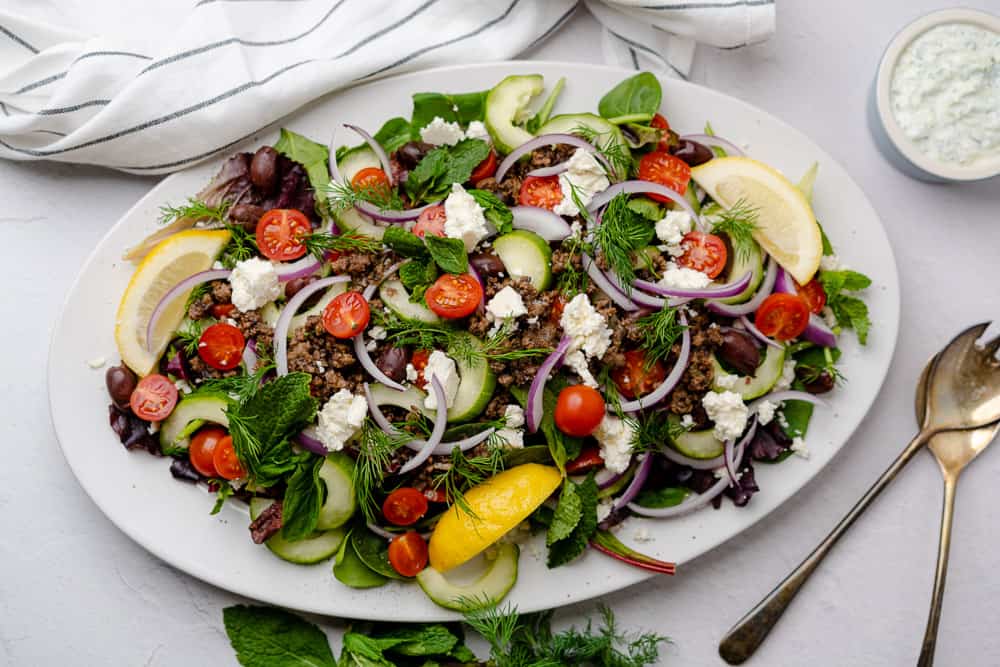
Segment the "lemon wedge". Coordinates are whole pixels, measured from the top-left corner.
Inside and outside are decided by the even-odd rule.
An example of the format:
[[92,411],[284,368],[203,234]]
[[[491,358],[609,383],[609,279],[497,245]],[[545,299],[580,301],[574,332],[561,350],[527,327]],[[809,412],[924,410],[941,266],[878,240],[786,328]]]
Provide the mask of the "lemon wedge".
[[180,295],[169,304],[156,323],[156,327],[147,342],[147,328],[154,309],[167,292],[185,278],[210,268],[230,239],[230,232],[225,230],[191,230],[178,233],[160,242],[145,258],[135,271],[122,297],[116,316],[115,339],[122,361],[140,376],[145,376],[154,370],[159,359],[184,316],[187,294]]
[[744,157],[726,157],[713,159],[692,169],[691,178],[722,206],[729,208],[741,200],[758,211],[757,227],[753,238],[800,284],[807,284],[817,271],[822,253],[821,233],[808,200],[799,189],[773,168],[756,160]]
[[429,558],[431,566],[439,572],[445,572],[472,559],[523,521],[560,486],[563,478],[556,468],[533,463],[528,463],[511,468],[470,489],[464,495],[472,514],[454,506],[441,517],[429,540]]

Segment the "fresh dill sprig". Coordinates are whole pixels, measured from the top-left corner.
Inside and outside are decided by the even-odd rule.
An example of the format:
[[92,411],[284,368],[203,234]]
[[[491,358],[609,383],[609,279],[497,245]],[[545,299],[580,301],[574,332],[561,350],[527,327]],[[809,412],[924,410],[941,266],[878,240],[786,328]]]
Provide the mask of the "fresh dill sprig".
[[199,340],[205,329],[210,324],[216,321],[208,317],[199,320],[186,320],[181,327],[176,331],[174,335],[184,352],[188,357],[192,357],[197,354]]
[[453,449],[451,456],[451,465],[445,470],[435,475],[432,480],[432,488],[443,490],[450,504],[474,518],[478,518],[465,499],[464,492],[476,485],[495,475],[503,469],[503,450],[498,447],[487,447],[487,453],[480,455],[468,456],[458,448]]
[[384,185],[360,185],[356,186],[350,183],[331,181],[324,189],[328,209],[331,214],[351,208],[362,202],[366,202],[376,206],[383,210],[403,210],[403,202],[395,188]]
[[557,289],[567,298],[571,298],[577,294],[586,292],[589,282],[589,277],[583,269],[574,265],[574,257],[578,257],[584,252],[592,252],[592,247],[578,235],[573,235],[563,241],[560,247],[568,252],[569,256],[562,271],[558,274]]
[[665,413],[658,411],[646,411],[634,422],[635,426],[633,430],[632,451],[636,453],[658,451],[688,430],[679,421],[666,417]]
[[185,312],[189,309],[191,305],[201,300],[203,296],[210,293],[211,289],[211,282],[204,282],[195,286],[188,297],[185,306]]
[[184,218],[196,221],[207,220],[213,220],[221,223],[225,222],[231,203],[225,201],[217,206],[210,206],[192,196],[185,204],[180,206],[172,206],[168,204],[160,207],[159,223],[164,225]]
[[628,196],[620,193],[610,201],[602,216],[601,224],[594,228],[594,243],[600,250],[608,266],[619,279],[626,293],[630,293],[632,284],[637,277],[633,261],[634,252],[648,244],[652,235],[652,227],[640,216],[628,207]]
[[231,395],[241,405],[246,403],[258,389],[268,373],[274,370],[274,365],[266,364],[261,366],[256,370],[245,375],[239,375],[231,377],[209,379],[199,384],[197,392],[216,392]]
[[744,199],[740,199],[732,206],[727,209],[721,207],[712,228],[714,234],[724,233],[728,236],[737,256],[741,259],[746,259],[752,250],[755,243],[752,235],[756,229],[759,215],[759,210],[747,203]]
[[677,309],[666,306],[660,310],[656,311],[637,320],[637,324],[644,333],[643,340],[640,346],[646,356],[644,364],[647,371],[656,361],[666,359],[674,343],[683,332],[685,326],[679,322]]
[[358,235],[334,235],[327,233],[313,233],[301,239],[308,252],[312,254],[318,259],[322,260],[326,252],[353,252],[365,254],[371,254],[379,251],[382,246],[381,242],[371,237]]
[[226,225],[226,229],[231,233],[230,241],[224,249],[219,260],[225,268],[232,269],[238,263],[259,255],[259,251],[255,235],[249,232],[239,225]]
[[636,161],[629,147],[624,142],[620,142],[611,132],[599,132],[591,128],[582,125],[578,125],[570,131],[594,145],[610,164],[613,172],[608,175],[614,180],[625,180],[636,171]]
[[600,370],[596,379],[603,390],[602,393],[604,395],[607,408],[616,416],[620,419],[626,420],[626,416],[621,405],[621,396],[612,377],[612,368],[608,365],[602,364]]
[[362,426],[357,443],[357,459],[354,467],[353,478],[356,499],[367,520],[371,522],[376,521],[379,508],[375,498],[390,464],[393,454],[411,438],[411,434],[403,433],[388,435],[370,418],[366,418]]

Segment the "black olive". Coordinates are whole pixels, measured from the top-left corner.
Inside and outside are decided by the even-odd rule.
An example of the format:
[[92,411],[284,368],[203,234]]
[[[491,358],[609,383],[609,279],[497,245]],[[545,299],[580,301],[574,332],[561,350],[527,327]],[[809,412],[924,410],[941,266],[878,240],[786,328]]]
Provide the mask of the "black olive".
[[404,348],[395,347],[386,345],[382,349],[375,362],[376,366],[391,379],[397,382],[405,381],[406,375],[406,367],[409,361],[409,352]]
[[112,400],[119,408],[128,409],[130,397],[136,386],[138,381],[136,374],[128,368],[123,365],[110,367],[106,372],[106,385],[109,395]]
[[295,278],[286,282],[284,290],[286,299],[290,299],[304,287],[318,279],[317,276],[312,275],[303,277]]
[[716,353],[719,358],[732,368],[742,375],[750,376],[754,375],[761,358],[760,350],[756,341],[750,333],[734,329],[728,329],[723,334],[723,343]]
[[277,167],[278,153],[273,147],[265,146],[257,150],[252,160],[250,168],[250,177],[253,184],[262,191],[265,196],[273,193],[278,181],[278,172]]
[[497,255],[490,253],[478,253],[469,256],[469,262],[475,269],[480,276],[484,279],[488,277],[497,275],[505,271],[505,267],[502,261]]
[[400,165],[407,170],[413,170],[424,156],[434,148],[433,145],[420,141],[412,141],[406,143],[398,149],[395,156]]
[[707,147],[697,142],[685,139],[679,141],[678,146],[673,150],[673,154],[684,161],[690,166],[696,166],[711,160],[714,156],[713,152]]
[[254,232],[260,219],[266,211],[263,207],[252,204],[238,204],[229,211],[229,217],[240,224],[244,229],[250,232]]
[[796,376],[801,380],[806,391],[812,394],[822,394],[831,391],[835,385],[835,380],[832,374],[826,370],[822,370],[817,374],[811,371],[801,370],[797,370]]

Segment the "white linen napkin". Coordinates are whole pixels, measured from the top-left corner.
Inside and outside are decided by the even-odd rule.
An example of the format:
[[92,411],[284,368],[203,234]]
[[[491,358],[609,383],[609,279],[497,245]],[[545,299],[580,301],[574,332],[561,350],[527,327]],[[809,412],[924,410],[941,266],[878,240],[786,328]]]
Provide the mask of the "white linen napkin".
[[[19,160],[50,160],[101,165],[143,175],[179,170],[223,151],[320,95],[370,78],[442,64],[510,59],[558,31],[577,8],[577,0],[197,0],[184,22],[168,35],[137,36],[124,45],[31,20],[0,9],[0,157]],[[774,27],[774,0],[584,0],[604,26],[604,54],[612,63],[686,77],[697,41],[732,48],[769,37]]]

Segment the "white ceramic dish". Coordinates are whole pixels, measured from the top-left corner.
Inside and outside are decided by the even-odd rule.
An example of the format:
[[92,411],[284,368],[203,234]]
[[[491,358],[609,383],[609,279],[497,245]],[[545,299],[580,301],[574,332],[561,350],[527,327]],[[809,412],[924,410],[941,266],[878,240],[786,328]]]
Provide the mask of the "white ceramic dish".
[[[164,179],[114,226],[89,257],[69,294],[51,343],[48,376],[52,416],[65,457],[85,490],[116,525],[155,555],[187,573],[235,593],[289,608],[335,616],[406,621],[450,618],[454,615],[434,605],[415,585],[394,584],[371,590],[352,590],[334,580],[329,562],[305,568],[284,562],[249,541],[247,514],[231,503],[217,516],[208,515],[214,500],[203,489],[172,480],[166,460],[124,450],[109,428],[103,370],[90,369],[86,361],[100,355],[117,361],[112,331],[115,307],[134,267],[120,259],[122,252],[156,228],[157,209],[166,202],[180,202],[198,190],[218,168],[218,160]],[[807,440],[813,458],[755,467],[761,491],[741,510],[726,501],[720,511],[709,509],[668,521],[630,519],[617,534],[629,544],[640,525],[656,539],[634,546],[654,556],[679,563],[678,576],[684,576],[684,564],[745,530],[780,505],[816,475],[846,443],[876,397],[892,357],[899,319],[899,288],[893,253],[874,209],[844,169],[805,136],[769,114],[727,95],[677,80],[665,80],[663,112],[677,130],[699,133],[708,119],[721,135],[748,146],[749,154],[776,166],[796,180],[815,160],[821,164],[815,192],[815,209],[844,262],[869,274],[875,282],[866,296],[874,319],[868,347],[861,349],[852,333],[844,336],[843,370],[850,383],[830,396],[831,410],[817,410]],[[556,112],[594,110],[601,95],[630,73],[624,70],[578,64],[515,62],[436,69],[382,80],[322,99],[280,124],[323,141],[337,122],[354,122],[375,130],[386,118],[409,113],[411,93],[419,91],[466,91],[482,89],[513,73],[542,73],[550,85],[563,75],[568,81]],[[507,599],[524,612],[555,607],[605,594],[646,579],[650,575],[592,551],[571,565],[548,571],[544,564],[544,544],[540,541],[523,547],[519,580]],[[277,139],[276,127],[246,142],[244,150]]]

